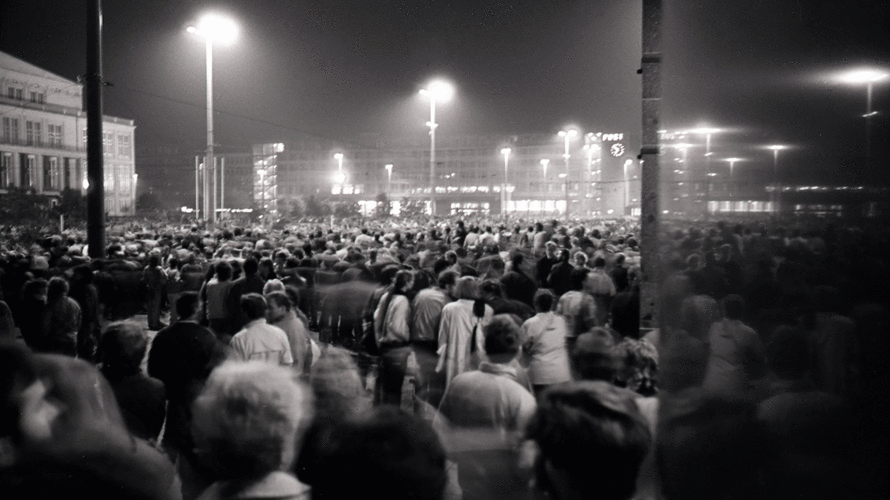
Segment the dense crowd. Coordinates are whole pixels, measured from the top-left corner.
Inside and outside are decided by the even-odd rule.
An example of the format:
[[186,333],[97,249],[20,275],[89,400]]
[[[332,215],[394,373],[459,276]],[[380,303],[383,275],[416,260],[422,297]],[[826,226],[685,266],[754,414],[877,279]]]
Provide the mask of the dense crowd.
[[[0,263],[0,368],[3,396],[0,424],[0,487],[13,497],[60,495],[131,495],[137,498],[346,498],[369,495],[400,499],[589,498],[881,498],[886,451],[888,301],[887,231],[882,228],[816,220],[663,223],[657,255],[661,274],[653,316],[640,314],[642,268],[638,220],[538,221],[479,218],[302,223],[273,229],[225,224],[215,228],[134,223],[109,232],[106,259],[90,259],[84,233],[74,230],[53,234],[27,247],[7,230]],[[149,332],[131,318],[144,312]]]

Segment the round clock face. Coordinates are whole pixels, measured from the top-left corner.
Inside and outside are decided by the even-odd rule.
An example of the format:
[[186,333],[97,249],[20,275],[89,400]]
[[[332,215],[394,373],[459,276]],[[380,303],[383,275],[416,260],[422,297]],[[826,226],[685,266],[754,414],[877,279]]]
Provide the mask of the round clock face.
[[621,143],[616,143],[611,146],[610,150],[610,154],[615,157],[621,157],[625,152],[625,146]]

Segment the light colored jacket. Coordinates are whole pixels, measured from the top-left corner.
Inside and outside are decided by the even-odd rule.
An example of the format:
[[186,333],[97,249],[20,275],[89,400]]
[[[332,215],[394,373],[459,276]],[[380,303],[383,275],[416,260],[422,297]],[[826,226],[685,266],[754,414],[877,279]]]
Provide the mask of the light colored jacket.
[[540,312],[525,322],[520,329],[520,342],[522,346],[523,361],[527,364],[530,382],[534,385],[550,385],[570,381],[571,377],[569,362],[566,346],[567,328],[565,321],[562,317],[552,312]]

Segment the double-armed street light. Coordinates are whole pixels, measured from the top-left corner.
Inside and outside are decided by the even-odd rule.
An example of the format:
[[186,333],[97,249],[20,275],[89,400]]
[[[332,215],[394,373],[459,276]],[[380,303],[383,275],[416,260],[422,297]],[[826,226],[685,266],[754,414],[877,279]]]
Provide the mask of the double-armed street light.
[[430,129],[430,211],[431,215],[435,215],[436,211],[435,170],[436,166],[435,151],[435,131],[437,127],[435,120],[436,102],[447,102],[452,96],[454,92],[454,87],[450,84],[441,80],[437,80],[430,83],[427,88],[419,90],[419,93],[429,99],[430,103],[430,119],[426,124]]
[[[205,43],[206,57],[207,141],[207,157],[205,161],[204,190],[205,196],[205,219],[215,223],[216,217],[216,173],[214,157],[213,97],[213,67],[212,58],[214,41],[225,45],[231,43],[236,39],[238,32],[237,25],[229,18],[216,14],[208,14],[201,18],[197,26],[188,26],[187,31],[203,38]],[[206,173],[211,167],[213,171],[213,207],[209,206],[210,181]]]
[[565,209],[566,220],[569,221],[570,211],[570,198],[569,161],[570,157],[569,150],[569,142],[578,135],[578,131],[574,129],[559,131],[558,136],[564,138],[564,152],[563,156],[565,161]]

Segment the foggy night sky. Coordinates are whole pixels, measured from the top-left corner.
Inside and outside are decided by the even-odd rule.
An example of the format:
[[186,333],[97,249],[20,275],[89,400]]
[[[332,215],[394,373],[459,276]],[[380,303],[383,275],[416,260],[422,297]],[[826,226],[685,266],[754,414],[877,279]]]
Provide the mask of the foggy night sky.
[[[641,0],[525,0],[503,1],[318,0],[104,1],[104,78],[115,86],[105,88],[104,114],[136,119],[136,147],[164,145],[195,152],[203,150],[205,138],[205,61],[203,41],[184,30],[206,11],[226,12],[240,25],[240,38],[232,45],[214,47],[215,135],[222,152],[247,152],[253,142],[285,142],[302,131],[346,142],[363,132],[426,137],[430,106],[416,93],[434,76],[446,77],[457,87],[454,100],[437,108],[438,136],[460,133],[555,133],[571,123],[586,131],[640,133]],[[778,142],[796,147],[781,153],[782,177],[788,182],[861,182],[865,142],[865,88],[833,83],[831,73],[865,64],[890,69],[890,45],[886,31],[890,21],[890,1],[752,0],[745,2],[664,0],[662,129],[708,126],[733,129],[712,139],[716,158],[735,156],[750,160],[738,170],[772,169],[772,154],[758,147]],[[6,0],[0,7],[0,50],[72,80],[85,71],[85,2],[81,0]],[[885,171],[888,163],[890,80],[874,88],[873,108],[882,113],[873,120],[873,163]]]

